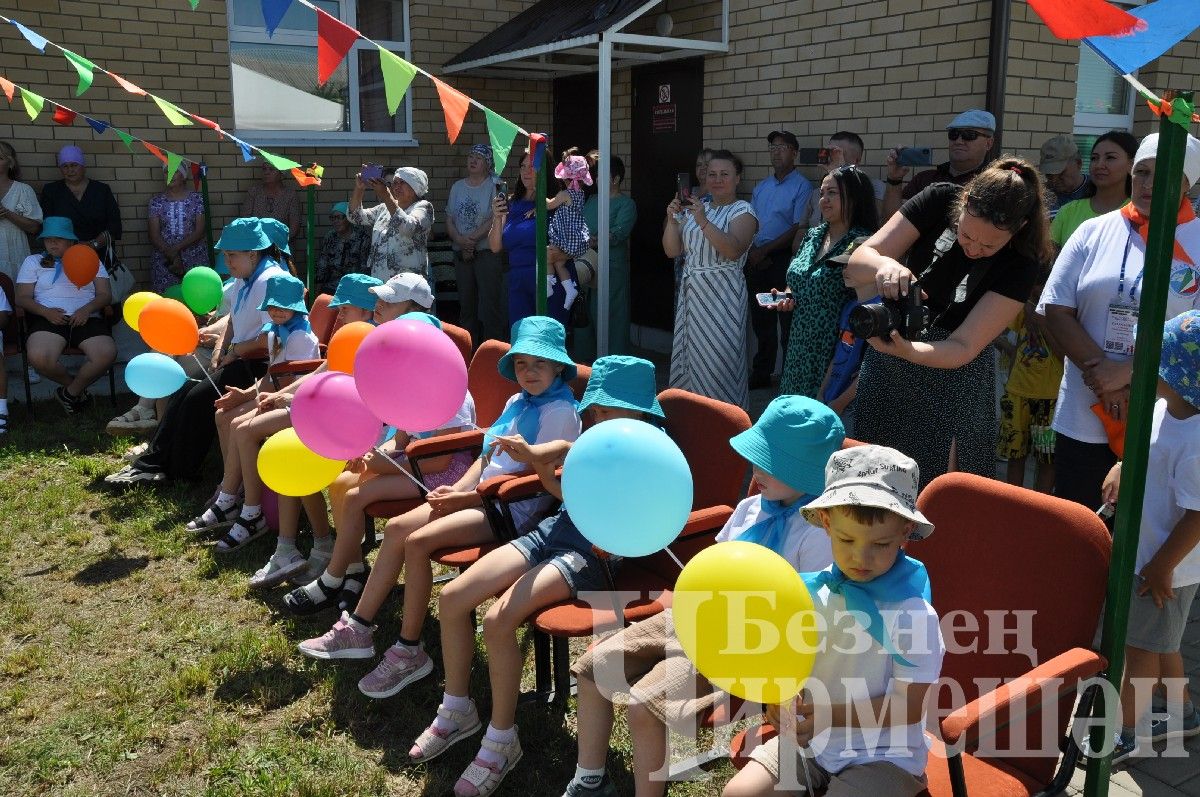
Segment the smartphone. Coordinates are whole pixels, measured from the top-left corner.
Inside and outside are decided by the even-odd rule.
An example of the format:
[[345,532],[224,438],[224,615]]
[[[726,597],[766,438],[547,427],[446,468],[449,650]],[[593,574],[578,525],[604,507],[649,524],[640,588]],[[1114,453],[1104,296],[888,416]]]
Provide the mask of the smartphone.
[[686,203],[690,197],[691,193],[691,188],[692,174],[688,172],[681,172],[676,174],[677,196],[682,203]]
[[754,295],[759,306],[764,307],[771,307],[789,299],[793,298],[791,294],[786,292],[773,294],[769,292],[765,292]]
[[505,181],[501,181],[497,180],[494,185],[496,198],[505,199],[508,193],[507,189],[507,185]]
[[897,165],[912,167],[915,166],[929,166],[933,165],[931,147],[926,147],[915,146],[901,148],[897,156]]
[[383,173],[383,167],[379,164],[367,164],[362,168],[361,175],[363,181],[369,182],[369,181],[382,179]]
[[830,161],[829,150],[823,147],[821,148],[799,148],[797,156],[797,163],[804,165],[827,165]]
[[1114,517],[1115,513],[1115,506],[1106,502],[1100,508],[1096,510],[1096,514],[1103,519],[1108,519]]

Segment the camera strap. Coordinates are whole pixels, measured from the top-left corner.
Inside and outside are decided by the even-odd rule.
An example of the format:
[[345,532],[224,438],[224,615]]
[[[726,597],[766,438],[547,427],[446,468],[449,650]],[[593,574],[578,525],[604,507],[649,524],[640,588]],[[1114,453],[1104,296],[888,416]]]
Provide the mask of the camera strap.
[[[935,325],[956,305],[963,304],[976,295],[991,265],[991,257],[971,263],[967,272],[955,289],[955,294],[949,306],[930,321],[930,326]],[[933,255],[930,262],[917,278],[917,282],[921,283],[935,268],[942,259],[953,247],[957,239],[957,229],[951,225],[945,229],[934,244]]]

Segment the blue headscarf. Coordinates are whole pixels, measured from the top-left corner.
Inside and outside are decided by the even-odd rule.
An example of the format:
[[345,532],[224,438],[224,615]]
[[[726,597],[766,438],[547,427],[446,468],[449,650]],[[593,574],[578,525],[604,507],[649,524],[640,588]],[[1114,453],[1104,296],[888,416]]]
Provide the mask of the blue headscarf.
[[538,434],[540,421],[539,407],[555,401],[569,401],[573,406],[577,406],[573,391],[560,377],[556,377],[551,386],[540,394],[535,396],[522,388],[519,397],[510,404],[496,421],[485,433],[482,456],[486,458],[490,455],[497,436],[518,432],[529,443],[535,443]]
[[783,556],[788,524],[801,508],[813,500],[816,496],[805,494],[789,506],[784,506],[782,502],[760,498],[760,513],[756,522],[736,537],[738,541],[755,543],[768,548]]
[[294,312],[292,318],[284,324],[268,323],[263,326],[261,332],[266,333],[274,333],[281,346],[286,346],[289,335],[295,331],[311,332],[312,327],[306,314]]

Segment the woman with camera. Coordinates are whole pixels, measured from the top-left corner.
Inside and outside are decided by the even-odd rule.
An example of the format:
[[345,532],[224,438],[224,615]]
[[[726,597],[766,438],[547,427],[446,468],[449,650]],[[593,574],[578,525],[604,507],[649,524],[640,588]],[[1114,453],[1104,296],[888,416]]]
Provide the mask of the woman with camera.
[[748,371],[746,359],[746,333],[748,305],[743,268],[758,222],[751,205],[735,196],[743,169],[740,159],[727,150],[716,150],[710,159],[705,187],[709,196],[674,197],[667,207],[662,244],[667,257],[684,256],[671,357],[669,385],[740,406],[748,406]]
[[[385,282],[399,273],[409,272],[429,277],[427,245],[434,218],[434,207],[424,198],[428,190],[428,178],[425,172],[413,167],[399,167],[390,175],[375,176],[365,164],[362,172],[358,174],[349,202],[348,220],[354,225],[372,228],[372,244],[366,267],[369,274]],[[380,203],[368,209],[362,205],[367,186],[373,190]]]
[[1000,157],[963,187],[947,183],[931,185],[906,202],[881,230],[854,251],[846,268],[851,279],[873,278],[884,303],[859,308],[855,333],[870,340],[860,373],[857,398],[856,433],[862,441],[895,447],[918,461],[923,485],[952,469],[994,477],[997,428],[992,341],[1007,328],[1030,296],[1042,266],[1053,258],[1041,175],[1029,163],[1013,156]]

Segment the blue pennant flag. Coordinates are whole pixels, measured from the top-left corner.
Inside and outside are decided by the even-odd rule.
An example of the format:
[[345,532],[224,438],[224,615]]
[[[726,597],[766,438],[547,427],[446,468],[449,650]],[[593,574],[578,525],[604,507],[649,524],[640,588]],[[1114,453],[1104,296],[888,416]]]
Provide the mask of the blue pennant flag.
[[1146,29],[1123,36],[1100,36],[1084,38],[1083,41],[1120,74],[1130,74],[1159,57],[1200,27],[1200,4],[1193,0],[1158,0],[1152,4],[1129,9],[1129,13],[1147,23]]
[[242,155],[245,162],[253,161],[254,155],[249,146],[249,145],[239,141],[238,144],[241,150]]
[[15,20],[10,20],[14,26],[18,29],[27,41],[33,46],[44,54],[48,40],[37,33],[29,29],[19,22]]
[[103,134],[108,129],[109,125],[108,123],[101,120],[94,119],[86,116],[84,117],[87,122],[97,134]]
[[265,24],[268,35],[272,37],[275,31],[283,19],[290,7],[292,0],[262,0],[261,6]]

